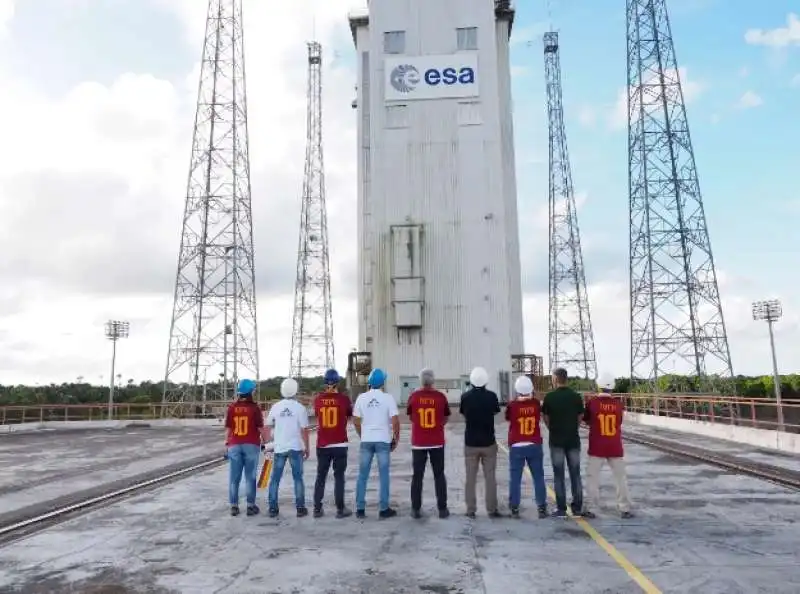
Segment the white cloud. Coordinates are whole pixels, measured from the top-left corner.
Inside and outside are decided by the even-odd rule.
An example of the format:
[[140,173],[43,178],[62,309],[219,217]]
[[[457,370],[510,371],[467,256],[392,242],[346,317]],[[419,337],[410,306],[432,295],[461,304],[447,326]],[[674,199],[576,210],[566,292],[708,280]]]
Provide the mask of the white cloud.
[[0,40],[6,32],[8,25],[14,16],[15,0],[0,0]]
[[[103,322],[110,317],[131,320],[131,337],[120,345],[119,370],[125,377],[158,379],[164,372],[173,288],[199,67],[188,64],[185,77],[174,83],[146,73],[123,73],[109,87],[93,82],[81,83],[59,98],[47,98],[22,79],[1,79],[0,108],[16,116],[7,120],[3,135],[15,139],[0,146],[4,166],[0,172],[0,247],[6,255],[0,266],[0,382],[69,380],[81,375],[96,381],[103,373],[107,379],[108,344],[103,338]],[[262,371],[264,375],[286,373],[289,360],[293,288],[305,139],[306,39],[311,38],[310,0],[292,5],[245,0],[248,101],[257,275],[260,287],[258,303]],[[355,219],[354,119],[350,105],[355,77],[351,71],[333,67],[333,41],[350,43],[346,16],[352,0],[314,2],[316,33],[325,50],[324,95],[324,127],[336,342],[340,367],[356,340],[353,275],[355,247],[350,240]],[[158,0],[162,7],[174,11],[184,26],[185,39],[200,58],[206,3],[189,0]]]
[[[628,117],[628,89],[624,88],[618,92],[617,99],[609,114],[608,121],[609,127],[614,130],[619,130],[627,127]],[[678,73],[684,100],[687,105],[692,102],[705,91],[706,85],[702,82],[689,78],[687,67],[678,67]],[[657,75],[654,73],[647,77],[644,82],[645,86],[654,85],[657,81]],[[664,77],[669,80],[676,78],[674,70],[667,70]],[[661,109],[660,104],[654,104],[653,109]],[[633,114],[637,120],[639,115]]]
[[588,105],[584,105],[579,108],[578,113],[578,119],[581,124],[588,127],[592,127],[596,124],[598,117],[598,110],[594,107]]
[[735,106],[738,109],[748,109],[757,107],[762,106],[764,102],[761,96],[760,96],[752,90],[748,90],[740,97]]
[[800,45],[800,18],[797,14],[791,13],[787,15],[787,26],[769,30],[757,29],[750,29],[745,32],[745,42],[752,45],[759,45],[777,48],[783,48],[792,45]]

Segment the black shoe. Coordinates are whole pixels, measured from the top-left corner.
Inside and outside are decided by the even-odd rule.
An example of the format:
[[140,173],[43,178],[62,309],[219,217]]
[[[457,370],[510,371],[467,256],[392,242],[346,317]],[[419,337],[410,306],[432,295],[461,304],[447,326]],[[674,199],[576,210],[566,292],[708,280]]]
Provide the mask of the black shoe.
[[337,519],[341,519],[349,517],[352,515],[352,511],[346,508],[341,508],[337,510],[336,517]]
[[562,510],[558,509],[552,513],[552,517],[554,518],[561,519],[566,519],[567,515],[566,510]]
[[593,512],[589,510],[585,510],[580,513],[575,515],[588,519],[595,519],[597,515]]
[[621,513],[621,518],[624,519],[630,519],[634,517],[634,515],[633,513],[629,511],[626,511]]
[[476,519],[476,513],[474,512],[466,512],[466,517],[470,519]]
[[449,517],[450,513],[448,508],[441,508],[443,509],[439,509],[438,514],[438,515],[440,519],[445,519]]
[[542,506],[538,507],[538,515],[539,519],[545,519],[547,516],[547,507],[545,506]]
[[308,509],[304,507],[298,507],[297,510],[297,517],[300,518],[304,517],[308,515]]
[[511,517],[515,519],[519,519],[520,517],[520,513],[519,508],[515,507],[511,507]]
[[388,508],[380,511],[379,514],[379,518],[382,519],[386,519],[391,518],[397,516],[397,511],[390,507]]
[[421,519],[422,517],[420,510],[412,510],[411,515],[412,518],[417,519]]
[[276,508],[270,508],[268,514],[270,518],[276,518],[279,514],[279,510]]
[[247,516],[254,516],[259,514],[260,510],[258,506],[254,504],[247,506],[246,513]]
[[233,516],[238,516],[240,513],[240,509],[238,505],[232,505],[230,508],[230,515]]
[[356,518],[359,519],[365,519],[366,517],[366,515],[365,510],[357,510],[356,513]]
[[505,516],[499,510],[495,510],[487,514],[489,518],[496,519],[504,518]]
[[313,511],[313,517],[316,518],[320,518],[324,516],[323,508],[319,507],[315,507]]

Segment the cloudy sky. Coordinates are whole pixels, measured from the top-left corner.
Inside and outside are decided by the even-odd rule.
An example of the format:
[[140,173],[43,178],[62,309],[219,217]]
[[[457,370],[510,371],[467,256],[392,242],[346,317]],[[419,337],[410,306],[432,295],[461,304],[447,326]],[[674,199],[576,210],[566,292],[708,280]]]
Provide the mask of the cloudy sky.
[[[118,369],[126,379],[161,379],[164,369],[205,12],[204,0],[0,0],[0,108],[3,112],[0,183],[0,382],[107,381],[110,345],[103,337],[103,323],[110,318],[129,319],[132,336],[120,345]],[[767,373],[770,367],[766,327],[751,320],[750,301],[775,296],[784,302],[785,317],[777,327],[780,366],[786,372],[800,369],[800,284],[796,272],[800,199],[794,171],[800,159],[800,22],[794,0],[670,0],[671,15],[711,237],[714,248],[735,370],[744,374]],[[245,1],[249,117],[262,375],[286,374],[289,361],[293,286],[305,139],[305,42],[314,32],[325,48],[324,123],[337,358],[340,368],[355,342],[355,121],[353,112],[354,58],[346,17],[359,0]],[[624,90],[626,72],[624,4],[563,0],[553,2],[552,20],[561,33],[566,115],[600,369],[621,375],[628,369],[627,292],[627,167]],[[541,37],[549,18],[539,0],[519,0],[512,55],[524,276],[527,351],[547,355],[547,150]]]

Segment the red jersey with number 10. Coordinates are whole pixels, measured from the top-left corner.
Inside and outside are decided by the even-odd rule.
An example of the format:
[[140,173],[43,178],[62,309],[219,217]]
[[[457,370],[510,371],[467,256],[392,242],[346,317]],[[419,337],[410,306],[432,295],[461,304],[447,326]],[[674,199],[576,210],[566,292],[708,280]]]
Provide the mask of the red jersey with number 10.
[[264,425],[263,415],[259,405],[250,400],[239,400],[230,404],[227,410],[225,422],[225,427],[230,430],[230,437],[227,443],[230,446],[234,445],[249,444],[259,445],[261,442],[260,430]]
[[589,426],[588,452],[590,456],[605,458],[618,458],[623,457],[623,446],[621,429],[623,414],[623,405],[620,399],[609,396],[596,396],[589,401],[586,408],[586,419]]
[[443,393],[431,388],[421,388],[412,393],[407,404],[407,411],[411,424],[411,447],[423,448],[443,447],[445,443],[445,433],[444,428],[446,419],[450,414],[450,408],[446,397]]
[[352,404],[348,396],[340,393],[321,392],[314,399],[314,409],[317,422],[317,438],[316,443],[317,447],[325,447],[336,444],[348,444],[347,424],[353,413]]
[[534,398],[522,400],[513,400],[507,405],[505,414],[506,418],[509,422],[508,437],[509,446],[519,443],[543,444],[543,441],[540,428],[541,404],[538,400]]

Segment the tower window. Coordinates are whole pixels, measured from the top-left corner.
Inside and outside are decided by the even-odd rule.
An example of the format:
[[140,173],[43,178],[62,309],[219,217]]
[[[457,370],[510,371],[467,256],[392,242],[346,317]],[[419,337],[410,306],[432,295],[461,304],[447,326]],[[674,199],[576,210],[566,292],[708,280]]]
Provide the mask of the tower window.
[[405,53],[405,31],[390,31],[384,33],[384,54],[401,54]]
[[478,50],[478,42],[477,27],[470,27],[466,28],[456,28],[457,38],[457,50]]

